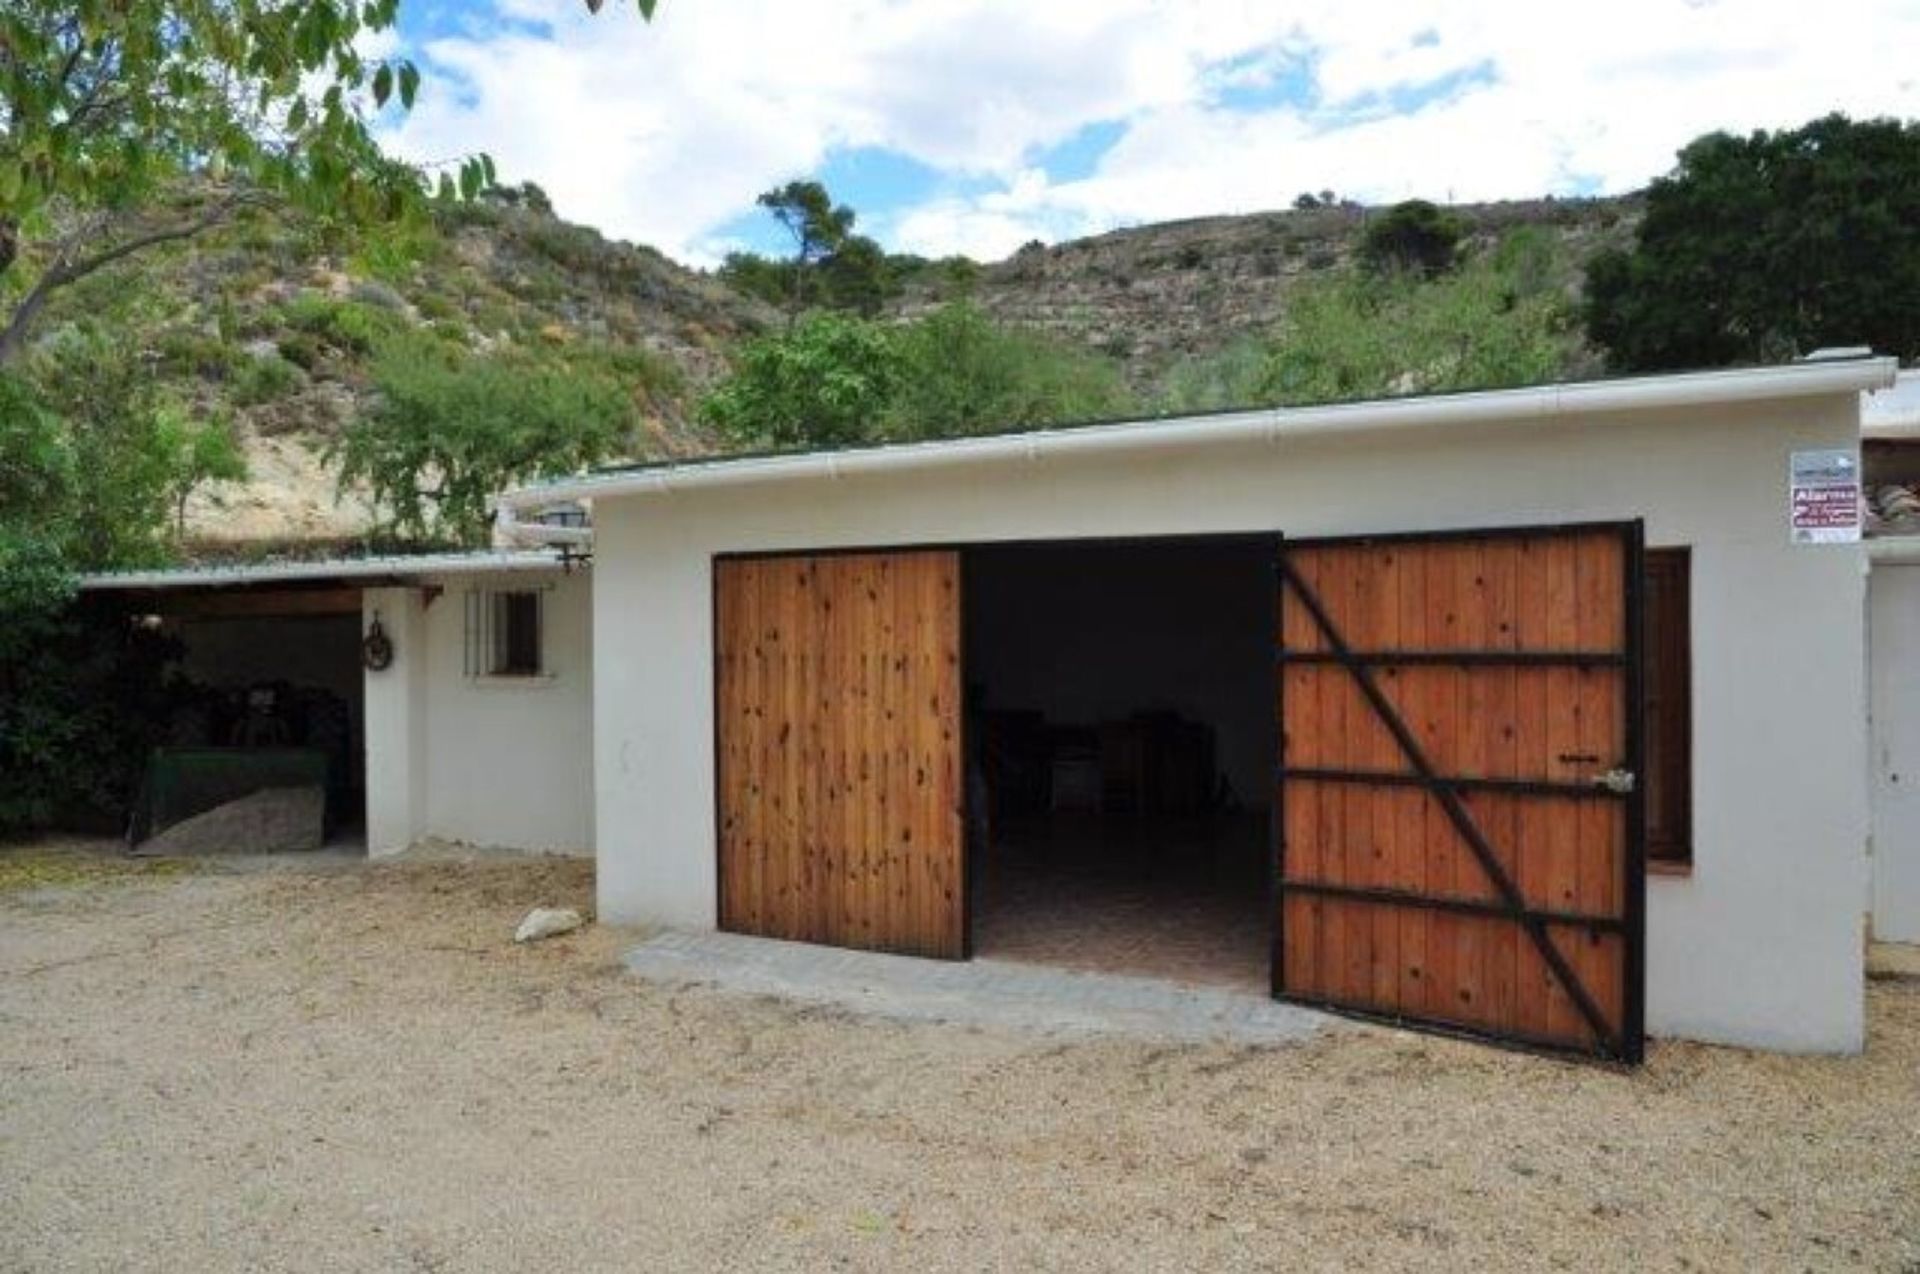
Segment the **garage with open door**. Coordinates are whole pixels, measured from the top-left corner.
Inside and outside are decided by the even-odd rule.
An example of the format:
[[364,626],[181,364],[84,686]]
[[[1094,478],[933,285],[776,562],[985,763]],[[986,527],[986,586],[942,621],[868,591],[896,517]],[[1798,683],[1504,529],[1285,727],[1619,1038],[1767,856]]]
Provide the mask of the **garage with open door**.
[[1628,1061],[1640,1057],[1643,867],[1640,783],[1640,528],[1629,523],[1293,541],[1260,535],[727,557],[714,563],[718,880],[722,928],[762,936],[948,959],[981,956],[1252,988],[1324,1007]]
[[[1268,946],[1237,965],[1248,992],[1556,1049],[1630,1060],[1650,1035],[1786,1049],[1858,1049],[1864,1041],[1863,886],[1867,873],[1864,588],[1858,546],[1801,533],[1796,474],[1843,474],[1858,446],[1859,394],[1890,379],[1887,360],[1830,358],[1787,366],[1103,424],[1030,433],[644,465],[566,479],[509,499],[593,501],[595,533],[593,754],[598,906],[607,920],[693,930],[729,929],[952,957],[998,958],[1004,858],[1079,822],[1078,868],[1152,864],[1175,813],[1271,837],[1236,896]],[[1028,894],[1041,924],[1097,923],[1107,882],[1082,869]],[[1272,562],[1202,597],[1203,568],[1172,545],[1266,538]],[[1246,778],[1245,718],[1199,684],[1202,673],[1249,687],[1267,737],[1265,783]],[[1121,882],[1134,918],[1175,930],[1168,877]],[[933,562],[953,590],[935,610],[882,563]],[[1158,941],[1135,944],[1136,971],[1180,980],[1182,967]],[[1172,616],[1186,633],[1144,631]]]

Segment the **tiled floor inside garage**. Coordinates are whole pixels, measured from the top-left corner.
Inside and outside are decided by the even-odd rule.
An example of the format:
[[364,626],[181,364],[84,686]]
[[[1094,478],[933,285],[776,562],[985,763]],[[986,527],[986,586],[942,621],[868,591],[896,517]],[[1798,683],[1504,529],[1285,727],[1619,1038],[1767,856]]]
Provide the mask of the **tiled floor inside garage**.
[[973,884],[974,951],[977,957],[1083,971],[1132,975],[1266,995],[1270,953],[1268,829],[1265,817],[1238,815],[1182,822],[1062,815],[994,829],[995,851],[986,855]]

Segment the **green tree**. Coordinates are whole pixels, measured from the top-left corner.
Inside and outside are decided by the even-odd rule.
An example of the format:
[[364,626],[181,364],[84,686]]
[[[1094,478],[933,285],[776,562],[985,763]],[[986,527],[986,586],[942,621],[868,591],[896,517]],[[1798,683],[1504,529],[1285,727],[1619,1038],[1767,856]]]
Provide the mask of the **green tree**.
[[772,259],[754,252],[734,251],[725,255],[717,272],[721,280],[737,291],[784,308],[789,307],[803,286],[798,278],[799,268],[794,262]]
[[822,182],[795,180],[761,193],[755,201],[775,218],[794,241],[794,255],[788,273],[791,309],[796,313],[807,305],[811,278],[821,264],[838,251],[851,232],[857,216],[850,207],[834,204]]
[[816,181],[795,180],[763,192],[755,202],[774,216],[795,243],[791,260],[774,261],[752,252],[729,253],[719,271],[722,278],[737,289],[787,307],[795,315],[813,304],[873,316],[899,288],[895,261],[872,238],[852,233],[858,215],[849,207],[834,202],[824,186]]
[[1360,258],[1367,267],[1378,272],[1407,272],[1431,278],[1444,272],[1453,265],[1465,229],[1458,218],[1424,199],[1399,202],[1368,222],[1359,247]]
[[43,498],[9,503],[6,516],[53,528],[53,558],[68,569],[84,570],[159,563],[168,557],[185,500],[207,481],[244,479],[246,468],[227,420],[203,418],[183,404],[163,398],[146,363],[102,336],[84,331],[68,333],[25,367],[29,376],[9,375],[12,399],[4,405],[21,415],[9,423],[21,456],[38,456],[38,464],[16,461]]
[[383,342],[372,368],[380,403],[370,414],[348,426],[330,452],[343,490],[362,487],[371,495],[390,531],[417,542],[484,546],[490,525],[489,498],[504,487],[535,478],[577,470],[606,460],[631,440],[635,421],[633,398],[615,377],[505,354],[477,355],[422,333],[404,333]]
[[1676,170],[1652,184],[1632,248],[1599,254],[1588,267],[1585,316],[1589,334],[1621,370],[1655,370],[1786,359],[1821,346],[1863,344],[1911,363],[1920,356],[1920,124],[1886,119],[1854,122],[1837,113],[1788,131],[1704,135],[1681,150]]
[[702,403],[702,417],[731,440],[747,446],[822,447],[964,435],[1111,416],[1131,410],[1135,402],[1113,364],[1090,352],[1061,344],[1039,334],[996,325],[971,304],[953,303],[911,323],[892,326],[826,310],[806,313],[788,328],[748,343],[737,355],[733,371]]
[[[399,0],[12,0],[0,9],[0,315],[0,366],[15,358],[49,294],[156,245],[189,239],[263,204],[287,203],[320,215],[361,219],[393,217],[416,205],[425,191],[421,172],[383,157],[370,133],[369,112],[412,106],[420,77],[408,60],[370,58],[360,52],[367,38],[394,27]],[[472,196],[493,179],[492,161],[474,155],[438,177],[442,194]],[[655,0],[638,0],[642,15],[650,15]]]
[[64,560],[71,538],[68,522],[79,499],[80,476],[64,427],[26,380],[0,372],[0,611],[10,618],[0,629],[5,631],[17,616],[48,611],[65,601],[70,592],[69,573]]
[[178,407],[165,405],[156,412],[155,423],[158,445],[174,459],[165,487],[173,512],[173,535],[176,542],[185,537],[187,504],[195,491],[209,482],[242,482],[249,476],[246,462],[230,418],[200,418]]
[[1114,363],[1088,350],[1058,342],[1038,332],[996,325],[972,303],[954,302],[903,328],[897,339],[905,370],[886,416],[885,434],[897,438],[947,437],[1117,416],[1135,409],[1135,401]]
[[750,340],[737,351],[731,373],[701,402],[701,417],[733,442],[745,446],[840,446],[877,440],[906,370],[894,331],[862,318],[828,311],[801,314],[787,329]]
[[1531,228],[1510,233],[1491,249],[1468,258],[1451,274],[1434,280],[1407,273],[1375,274],[1362,270],[1308,284],[1291,295],[1283,321],[1260,344],[1238,343],[1216,355],[1176,367],[1163,390],[1163,408],[1173,411],[1298,404],[1421,393],[1507,387],[1575,377],[1591,369],[1594,358],[1584,342],[1569,295],[1573,267],[1553,235]]
[[821,298],[826,306],[871,317],[878,314],[889,298],[897,292],[891,260],[875,240],[861,235],[853,235],[846,238],[816,269],[820,282]]
[[1557,275],[1554,240],[1544,232],[1518,231],[1444,279],[1430,280],[1413,275],[1347,277],[1305,290],[1292,301],[1253,391],[1258,402],[1291,403],[1518,386],[1569,378],[1581,372],[1587,357],[1576,317]]
[[803,266],[816,265],[832,253],[852,231],[857,216],[851,208],[834,203],[821,182],[795,180],[761,193],[756,200],[757,204],[768,211],[787,231],[794,241],[796,261]]
[[232,476],[231,458],[208,441],[220,426],[195,424],[183,409],[158,400],[145,367],[102,341],[68,334],[52,353],[28,364],[37,381],[17,372],[0,371],[0,615],[0,832],[44,823],[70,810],[123,808],[143,757],[163,720],[165,650],[152,633],[108,609],[75,604],[73,571],[153,565],[167,556],[171,503],[209,476]]

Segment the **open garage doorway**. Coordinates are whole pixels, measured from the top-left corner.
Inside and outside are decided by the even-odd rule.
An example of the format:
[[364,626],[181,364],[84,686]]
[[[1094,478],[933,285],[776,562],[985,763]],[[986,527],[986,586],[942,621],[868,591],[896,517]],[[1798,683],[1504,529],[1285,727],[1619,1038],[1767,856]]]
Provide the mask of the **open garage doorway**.
[[964,630],[967,713],[968,852],[972,950],[977,956],[1167,978],[1265,993],[1269,985],[1272,923],[1270,803],[1276,757],[1273,536],[986,546],[967,550]]

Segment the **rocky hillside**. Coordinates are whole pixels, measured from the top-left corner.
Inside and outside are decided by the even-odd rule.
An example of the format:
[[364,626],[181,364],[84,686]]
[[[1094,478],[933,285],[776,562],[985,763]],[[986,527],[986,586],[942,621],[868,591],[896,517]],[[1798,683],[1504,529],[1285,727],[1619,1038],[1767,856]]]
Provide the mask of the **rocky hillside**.
[[[1006,260],[983,268],[975,285],[974,299],[1001,320],[1040,327],[1078,340],[1121,360],[1135,386],[1150,386],[1182,357],[1211,353],[1268,328],[1284,313],[1289,293],[1300,281],[1324,276],[1351,260],[1372,210],[1338,206],[1169,222],[1122,230],[1047,247],[1032,243]],[[1452,210],[1467,224],[1470,249],[1525,225],[1545,228],[1562,240],[1562,259],[1577,266],[1601,247],[1626,240],[1640,214],[1639,202],[1631,199],[1545,200],[1458,206]],[[902,303],[908,313],[938,302],[933,290],[925,288]]]
[[778,318],[773,310],[647,248],[606,240],[595,231],[522,207],[484,202],[443,213],[436,222],[346,247],[318,228],[265,218],[183,248],[136,259],[137,265],[73,289],[48,316],[45,339],[56,339],[63,323],[90,323],[138,344],[157,376],[176,395],[235,420],[253,476],[197,495],[189,507],[189,535],[202,555],[240,544],[253,551],[282,542],[321,545],[360,538],[372,520],[362,501],[339,497],[324,458],[329,441],[373,401],[372,366],[381,338],[410,327],[429,328],[479,351],[512,348],[541,364],[610,370],[631,387],[645,425],[641,446],[650,455],[699,451],[706,443],[688,424],[689,406],[704,385],[724,370],[729,349]]
[[[310,549],[362,537],[371,520],[363,503],[339,496],[323,459],[328,441],[372,402],[372,362],[383,335],[425,326],[479,351],[508,347],[545,363],[613,372],[631,387],[645,424],[639,450],[654,456],[695,453],[712,445],[694,422],[694,406],[739,341],[780,321],[776,310],[645,247],[620,243],[508,198],[445,211],[435,222],[347,248],[317,228],[265,219],[94,280],[65,297],[49,323],[95,321],[132,339],[176,394],[233,416],[246,449],[253,478],[194,498],[189,528],[201,554],[299,541]],[[1356,207],[1329,207],[1151,225],[1045,247],[1036,244],[974,273],[967,292],[989,313],[1009,323],[1040,327],[1120,360],[1133,386],[1148,397],[1175,365],[1267,330],[1283,313],[1294,287],[1343,266],[1356,250],[1369,212]],[[1639,212],[1634,201],[1545,201],[1458,207],[1474,239],[1488,242],[1515,226],[1544,226],[1560,239],[1570,279],[1594,249],[1627,236]],[[928,271],[890,310],[908,318],[953,296],[953,284]]]

